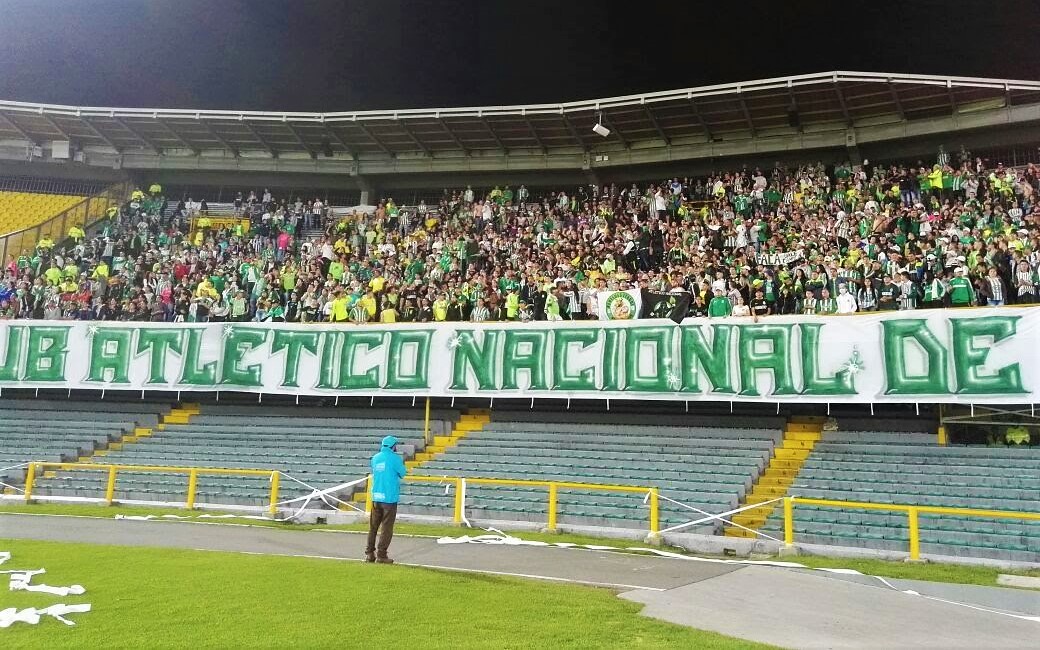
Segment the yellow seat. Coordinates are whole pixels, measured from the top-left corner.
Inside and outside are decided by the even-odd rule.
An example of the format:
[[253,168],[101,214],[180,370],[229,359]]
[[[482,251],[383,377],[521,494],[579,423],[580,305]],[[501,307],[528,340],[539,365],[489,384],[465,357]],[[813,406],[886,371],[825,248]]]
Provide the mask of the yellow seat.
[[[0,234],[6,234],[18,231],[38,225],[85,200],[84,196],[57,195],[22,192],[0,191]],[[51,237],[64,237],[65,233]]]

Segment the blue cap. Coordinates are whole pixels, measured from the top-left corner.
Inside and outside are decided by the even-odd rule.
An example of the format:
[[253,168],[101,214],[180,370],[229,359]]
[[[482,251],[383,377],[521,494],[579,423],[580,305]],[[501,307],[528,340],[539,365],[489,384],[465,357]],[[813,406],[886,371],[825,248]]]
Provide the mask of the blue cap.
[[380,445],[384,448],[392,448],[398,444],[398,439],[394,436],[390,435],[383,438]]

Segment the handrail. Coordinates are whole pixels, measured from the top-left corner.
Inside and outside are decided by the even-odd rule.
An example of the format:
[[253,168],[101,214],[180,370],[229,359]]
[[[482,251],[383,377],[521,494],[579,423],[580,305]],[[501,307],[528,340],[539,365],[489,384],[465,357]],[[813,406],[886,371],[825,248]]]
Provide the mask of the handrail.
[[[562,481],[544,481],[520,479],[501,479],[477,477],[449,476],[410,475],[405,477],[405,481],[416,482],[453,483],[455,491],[453,521],[457,526],[464,522],[465,496],[465,485],[491,485],[514,486],[543,487],[548,489],[548,512],[546,530],[553,532],[557,531],[558,509],[558,489],[579,489],[647,494],[649,503],[649,527],[650,537],[658,537],[660,529],[659,514],[659,490],[655,487],[586,483]],[[372,478],[370,474],[366,491],[366,512],[372,512]]]
[[48,468],[60,470],[88,470],[107,471],[108,475],[104,500],[107,505],[112,505],[118,471],[188,474],[188,491],[185,505],[187,509],[194,509],[196,500],[197,480],[199,475],[261,476],[269,477],[271,484],[268,510],[272,516],[278,511],[276,507],[280,482],[280,471],[274,470],[236,468],[180,467],[137,465],[71,463],[55,462],[29,462],[27,470],[24,497],[27,503],[31,501],[37,470],[44,470]]
[[909,559],[920,560],[919,514],[942,514],[971,517],[986,517],[1040,521],[1040,513],[951,507],[902,504],[884,504],[788,496],[784,498],[784,545],[791,548],[794,544],[794,518],[793,507],[796,503],[826,507],[904,512],[908,515],[909,536]]

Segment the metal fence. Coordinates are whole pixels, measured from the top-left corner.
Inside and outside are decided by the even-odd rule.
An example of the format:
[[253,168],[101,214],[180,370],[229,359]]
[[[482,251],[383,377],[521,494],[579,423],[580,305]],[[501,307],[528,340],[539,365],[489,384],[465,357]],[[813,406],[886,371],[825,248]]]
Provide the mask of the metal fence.
[[57,243],[65,239],[70,228],[76,224],[86,230],[105,217],[107,211],[110,207],[121,205],[127,198],[131,189],[129,183],[119,183],[111,186],[47,220],[34,226],[12,233],[0,236],[0,261],[5,262],[22,254],[31,252],[45,235]]
[[91,196],[103,191],[107,185],[103,182],[85,181],[76,181],[28,177],[0,177],[0,191],[9,191],[39,193],[78,196]]

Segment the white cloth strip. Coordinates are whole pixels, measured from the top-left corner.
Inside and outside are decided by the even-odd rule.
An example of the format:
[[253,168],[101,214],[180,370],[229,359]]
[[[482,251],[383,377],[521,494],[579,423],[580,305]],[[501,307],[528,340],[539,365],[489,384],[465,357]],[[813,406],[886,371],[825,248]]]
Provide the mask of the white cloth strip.
[[38,624],[42,617],[47,616],[54,618],[68,626],[74,626],[76,623],[64,617],[68,614],[90,612],[91,604],[56,604],[42,609],[30,608],[19,610],[12,607],[0,611],[0,628],[7,628],[18,622],[34,625]]

